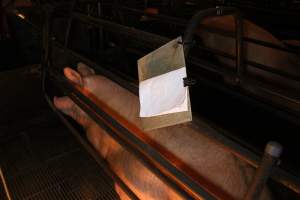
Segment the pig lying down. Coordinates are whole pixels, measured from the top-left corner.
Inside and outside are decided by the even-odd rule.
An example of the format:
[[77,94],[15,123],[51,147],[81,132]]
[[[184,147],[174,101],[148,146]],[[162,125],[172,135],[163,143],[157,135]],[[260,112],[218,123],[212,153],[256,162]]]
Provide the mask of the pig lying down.
[[[163,147],[169,152],[181,163],[188,166],[200,176],[207,180],[215,186],[221,188],[222,191],[236,199],[243,199],[254,175],[254,170],[246,164],[224,149],[214,142],[202,135],[201,132],[210,131],[214,131],[207,127],[193,123],[178,125],[147,132],[146,133],[149,138]],[[55,106],[64,113],[70,116],[86,129],[87,138],[90,142],[103,158],[107,160],[111,168],[140,199],[147,200],[176,200],[182,198],[145,167],[136,158],[123,148],[92,120],[68,97],[55,97],[54,102]],[[96,75],[94,70],[79,62],[77,71],[67,67],[64,71],[65,76],[75,84],[79,85],[82,89],[91,93],[130,122],[142,129],[141,122],[139,115],[139,101],[138,97],[103,76]],[[260,199],[271,199],[271,196],[266,187]],[[116,186],[116,190],[122,200],[129,198]]]

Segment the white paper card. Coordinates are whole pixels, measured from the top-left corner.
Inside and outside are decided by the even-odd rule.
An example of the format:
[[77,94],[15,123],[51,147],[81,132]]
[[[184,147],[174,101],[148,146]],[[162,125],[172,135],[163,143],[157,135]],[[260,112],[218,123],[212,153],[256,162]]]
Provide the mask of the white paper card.
[[185,66],[176,70],[145,80],[140,82],[139,87],[140,109],[140,117],[150,117],[167,114],[179,112],[188,111],[188,88],[184,86],[183,78],[187,76]]

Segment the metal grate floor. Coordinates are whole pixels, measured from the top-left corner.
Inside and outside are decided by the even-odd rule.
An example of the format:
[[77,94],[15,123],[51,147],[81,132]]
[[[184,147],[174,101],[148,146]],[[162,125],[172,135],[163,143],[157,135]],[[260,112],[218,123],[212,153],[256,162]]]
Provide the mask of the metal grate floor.
[[[115,199],[119,199],[114,190],[114,185],[112,181],[97,164],[89,154],[85,152],[69,132],[55,118],[51,112],[49,115],[45,115],[40,118],[36,118],[40,121],[18,133],[13,133],[14,137],[10,136],[5,142],[1,140],[0,149],[0,165],[4,174],[10,194],[13,200],[33,200],[78,199],[89,199],[87,200],[102,199],[106,200]],[[0,200],[7,200],[3,187],[0,183]]]

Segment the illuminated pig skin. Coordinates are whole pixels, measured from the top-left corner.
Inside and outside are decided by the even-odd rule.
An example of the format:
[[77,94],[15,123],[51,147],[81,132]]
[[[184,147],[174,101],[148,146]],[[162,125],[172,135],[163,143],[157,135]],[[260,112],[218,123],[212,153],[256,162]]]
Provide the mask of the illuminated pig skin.
[[[189,166],[191,170],[196,172],[201,177],[208,180],[215,186],[219,187],[228,194],[237,199],[242,199],[245,194],[254,174],[253,169],[210,139],[201,134],[201,132],[215,131],[201,122],[199,124],[191,123],[173,126],[152,131],[146,132],[147,136],[152,140],[164,147],[169,153],[176,157],[176,162],[177,166]],[[89,140],[102,157],[107,160],[112,169],[128,186],[140,199],[151,200],[173,200],[182,199],[173,190],[169,188],[158,178],[153,173],[148,170],[132,155],[124,149],[82,111],[72,100],[67,97],[55,97],[54,102],[55,106],[64,113],[70,116],[84,127]],[[91,93],[136,126],[141,128],[141,122],[138,116],[139,110],[139,101],[138,97],[103,76],[96,75],[92,69],[81,63],[78,63],[78,72],[70,68],[64,68],[64,74],[68,79],[82,87],[83,90]],[[127,198],[120,188],[116,187],[116,190],[122,200]],[[270,199],[270,194],[266,188],[261,199]]]

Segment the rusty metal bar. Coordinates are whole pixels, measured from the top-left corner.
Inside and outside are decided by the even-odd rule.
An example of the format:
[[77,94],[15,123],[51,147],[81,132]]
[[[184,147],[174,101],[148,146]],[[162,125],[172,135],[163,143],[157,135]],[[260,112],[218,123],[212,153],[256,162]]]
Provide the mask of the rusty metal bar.
[[[150,14],[141,10],[124,6],[120,6],[120,10],[130,13],[134,13],[148,16],[154,19],[160,20],[161,21],[165,23],[172,24],[179,26],[184,27],[186,26],[188,22],[187,20],[176,17],[158,14],[156,15]],[[258,40],[251,38],[246,37],[242,36],[244,41],[275,49],[286,52],[290,53],[299,54],[300,52],[290,49],[274,44],[267,42]],[[219,34],[223,36],[234,38],[235,38],[235,34],[232,32],[210,27],[208,26],[203,25],[199,25],[203,30],[209,32]]]
[[243,80],[245,71],[244,61],[244,57],[243,38],[243,32],[244,34],[243,25],[243,19],[241,16],[240,12],[235,12],[234,15],[235,20],[236,38],[236,68],[238,76],[238,80],[235,81],[239,83]]
[[[250,152],[240,146],[236,144],[234,144],[227,139],[223,138],[219,135],[210,136],[210,137],[214,138],[218,141],[222,141],[220,142],[226,145],[225,146],[233,151],[237,155],[245,160],[253,166],[258,168],[258,158]],[[278,168],[275,168],[274,172],[272,175],[273,178],[287,187],[293,190],[298,193],[300,193],[300,183],[298,178],[294,177],[293,176]],[[134,35],[140,35],[136,32],[142,33],[141,32],[145,33],[143,31],[139,31],[135,32],[133,29],[119,25],[117,29],[116,26],[112,25],[112,23],[105,20],[97,20],[92,23],[96,25],[99,23],[103,23],[107,28],[112,30],[112,29],[116,30],[121,27],[121,30],[126,31],[125,35],[130,35],[130,33],[134,33]],[[153,38],[151,37],[155,34],[150,34],[145,32],[147,36],[145,39],[149,39],[152,42],[154,38],[154,41],[158,43],[164,43],[157,37]],[[91,18],[86,18],[83,20],[88,22]],[[166,38],[162,37],[160,37],[164,40],[168,40]],[[74,56],[78,56],[78,54],[73,54]],[[85,61],[88,60],[87,58]],[[142,37],[142,35],[139,36]],[[219,138],[221,137],[222,139]]]
[[[166,43],[171,40],[165,37],[150,33],[132,28],[122,25],[116,24],[112,22],[94,17],[86,16],[75,11],[72,15],[73,18],[79,19],[87,23],[97,26],[101,25],[107,30],[111,31],[118,32],[123,35],[128,36],[132,38],[136,38],[143,41],[152,41],[149,43],[149,47],[160,45]],[[271,67],[263,65],[258,63],[245,60],[245,63],[252,65],[252,66],[263,70],[272,73],[298,81],[300,81],[299,75],[292,74],[280,71]],[[196,46],[207,50],[216,54],[230,59],[234,59],[236,57],[229,55],[225,52],[221,52],[211,48]],[[240,48],[239,53],[240,58],[238,63],[240,63],[237,68],[241,72],[243,71],[242,62],[243,58],[242,48]],[[184,51],[189,51],[190,46],[194,42],[190,41],[186,41],[185,44],[186,50]],[[205,11],[208,11],[202,15],[216,13],[215,8],[211,9]],[[226,9],[221,13],[225,14],[229,14],[230,9]],[[242,41],[241,40],[237,46],[241,45]],[[198,27],[196,24],[194,28]],[[239,38],[242,40],[242,37]],[[147,43],[144,44],[147,46]],[[184,36],[187,37],[189,36]]]
[[244,199],[245,200],[255,200],[259,199],[261,194],[270,175],[280,156],[282,152],[283,147],[278,143],[276,142],[269,142],[266,146],[264,154],[261,163],[256,172],[255,176],[249,189]]

